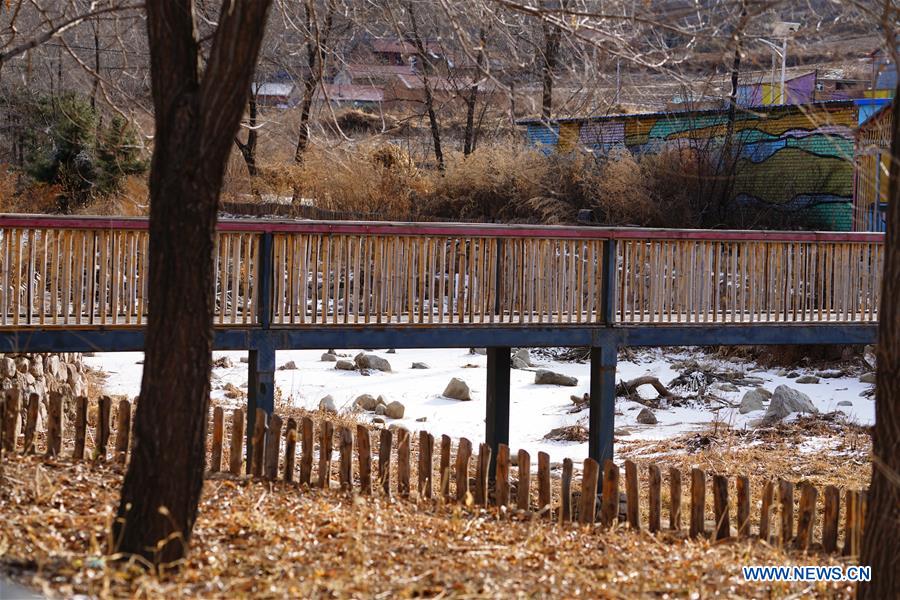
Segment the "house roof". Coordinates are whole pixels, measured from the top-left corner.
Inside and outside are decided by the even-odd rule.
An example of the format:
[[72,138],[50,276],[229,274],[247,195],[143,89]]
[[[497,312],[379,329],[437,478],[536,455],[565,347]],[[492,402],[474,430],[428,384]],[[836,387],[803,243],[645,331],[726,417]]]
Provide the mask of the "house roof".
[[[647,117],[652,118],[666,117],[674,115],[707,115],[721,113],[727,109],[720,108],[716,109],[656,111],[643,113],[633,113],[602,115],[581,117],[555,118],[550,120],[550,124],[591,121],[598,122]],[[802,106],[829,108],[849,107],[856,103],[852,100],[830,100],[807,103]],[[771,105],[752,109],[759,112],[776,112],[782,110],[789,110],[797,105]],[[532,125],[545,124],[545,120],[540,118],[517,119],[516,125]]]
[[290,83],[282,83],[267,82],[263,83],[253,83],[251,87],[254,94],[260,96],[290,96],[294,89],[294,84]]
[[410,65],[390,65],[368,64],[350,64],[343,68],[350,76],[354,78],[358,77],[362,78],[367,77],[386,77],[396,75],[404,75],[411,76],[415,75],[415,69]]
[[[371,44],[373,52],[386,53],[415,54],[418,52],[416,47],[412,42],[394,38],[377,38],[372,40]],[[432,41],[425,41],[424,45],[427,50],[434,53],[441,53],[441,49],[440,44]]]
[[358,85],[352,84],[348,85],[332,84],[324,83],[322,86],[322,94],[331,101],[381,102],[384,100],[384,91],[382,88],[369,85]]
[[[457,91],[469,88],[472,84],[472,78],[464,76],[456,77],[452,79],[445,77],[428,76],[428,81],[432,89],[443,91]],[[424,89],[424,80],[418,75],[408,76],[398,74],[397,78],[404,87],[408,89]],[[493,81],[483,78],[478,81],[480,92],[492,91],[497,88]]]

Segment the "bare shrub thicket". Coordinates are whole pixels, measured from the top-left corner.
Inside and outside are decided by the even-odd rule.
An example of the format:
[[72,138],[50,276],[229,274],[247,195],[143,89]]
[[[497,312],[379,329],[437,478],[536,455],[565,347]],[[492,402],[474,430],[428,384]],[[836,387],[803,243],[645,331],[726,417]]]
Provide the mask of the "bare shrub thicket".
[[801,214],[782,211],[775,207],[733,207],[722,216],[720,212],[709,210],[710,191],[727,175],[716,174],[716,161],[697,148],[674,148],[637,156],[624,149],[599,156],[583,149],[565,154],[546,154],[512,140],[483,145],[468,156],[459,151],[446,152],[444,173],[421,167],[402,146],[375,140],[359,144],[328,147],[316,144],[309,147],[304,161],[299,165],[276,161],[260,163],[258,176],[248,179],[241,165],[233,160],[227,197],[241,199],[251,190],[259,197],[289,197],[298,189],[302,200],[323,209],[360,216],[374,215],[387,219],[562,224],[575,224],[580,210],[591,209],[597,224],[613,226],[674,227],[804,228]]

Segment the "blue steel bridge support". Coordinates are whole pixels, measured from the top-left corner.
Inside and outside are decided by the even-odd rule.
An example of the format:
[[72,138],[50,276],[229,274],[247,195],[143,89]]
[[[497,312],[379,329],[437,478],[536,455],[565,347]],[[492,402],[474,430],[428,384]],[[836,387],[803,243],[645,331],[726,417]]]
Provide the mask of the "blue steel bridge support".
[[492,449],[490,473],[495,473],[495,467],[499,444],[509,444],[510,414],[510,389],[511,347],[487,347],[487,375],[485,433],[485,441]]
[[273,337],[265,334],[270,330],[272,314],[273,278],[273,233],[266,232],[260,237],[258,270],[257,274],[258,288],[257,310],[262,334],[257,339],[257,343],[248,352],[248,386],[246,439],[247,473],[250,473],[254,429],[256,418],[256,410],[261,407],[269,417],[274,411],[274,396],[275,388],[274,375],[276,366],[276,348]]

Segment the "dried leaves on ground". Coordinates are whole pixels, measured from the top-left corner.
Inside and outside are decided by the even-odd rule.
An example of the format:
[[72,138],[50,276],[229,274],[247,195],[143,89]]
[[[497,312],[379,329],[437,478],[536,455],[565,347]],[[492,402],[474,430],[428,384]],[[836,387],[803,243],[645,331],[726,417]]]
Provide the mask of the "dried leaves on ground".
[[110,523],[116,504],[122,473],[115,465],[72,464],[16,455],[4,459],[0,488],[0,572],[53,598],[78,594],[99,597],[385,597],[723,597],[797,597],[811,595],[850,597],[849,584],[747,583],[740,574],[742,565],[833,564],[839,558],[785,554],[763,543],[743,541],[716,544],[661,538],[620,528],[615,531],[503,519],[497,512],[392,500],[383,497],[353,498],[335,491],[301,490],[289,485],[224,479],[207,481],[189,557],[181,567],[154,574],[112,563],[103,555]]

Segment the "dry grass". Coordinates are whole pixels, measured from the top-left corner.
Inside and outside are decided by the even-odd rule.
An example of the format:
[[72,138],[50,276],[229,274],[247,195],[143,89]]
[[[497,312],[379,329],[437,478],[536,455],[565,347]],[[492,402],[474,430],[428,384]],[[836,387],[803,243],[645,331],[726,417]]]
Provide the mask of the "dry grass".
[[294,486],[226,480],[207,481],[189,557],[179,570],[167,569],[159,576],[109,562],[103,554],[122,474],[112,465],[57,464],[33,457],[15,457],[4,464],[0,509],[5,525],[0,534],[0,569],[22,583],[55,597],[83,594],[95,597],[319,597],[666,597],[758,597],[775,598],[809,596],[850,597],[852,590],[845,584],[756,584],[743,581],[739,567],[751,564],[835,564],[839,559],[788,555],[765,544],[746,542],[673,541],[619,528],[614,531],[501,519],[495,511],[476,511],[458,507],[397,502],[381,497],[360,500],[333,491],[299,490]]

